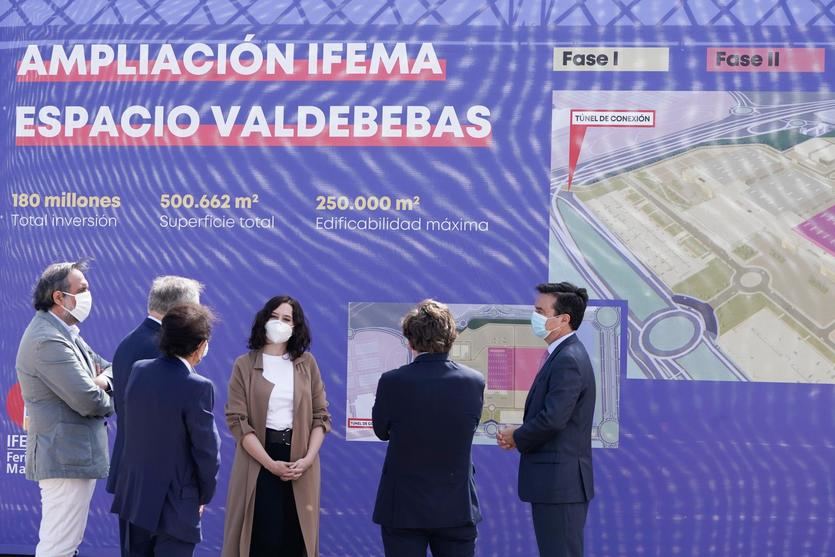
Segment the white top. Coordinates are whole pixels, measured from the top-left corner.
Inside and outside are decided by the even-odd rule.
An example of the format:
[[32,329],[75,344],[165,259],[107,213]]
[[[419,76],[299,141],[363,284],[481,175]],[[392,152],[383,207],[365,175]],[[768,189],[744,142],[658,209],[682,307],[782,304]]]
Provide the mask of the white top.
[[281,356],[275,356],[263,353],[263,377],[275,385],[271,393],[267,412],[266,427],[275,430],[281,430],[292,428],[293,420],[294,390],[294,369],[293,362],[288,354]]

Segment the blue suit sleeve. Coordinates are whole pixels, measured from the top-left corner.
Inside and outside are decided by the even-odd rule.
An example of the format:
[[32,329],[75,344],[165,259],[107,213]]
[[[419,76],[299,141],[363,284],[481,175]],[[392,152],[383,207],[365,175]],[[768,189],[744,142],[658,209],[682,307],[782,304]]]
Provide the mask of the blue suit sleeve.
[[378,381],[375,402],[372,411],[372,418],[374,433],[379,439],[385,441],[389,439],[390,418],[389,407],[390,403],[387,399],[385,384],[387,381],[386,374],[383,374]]
[[519,451],[523,453],[534,451],[553,437],[567,426],[583,388],[582,376],[575,360],[571,358],[559,358],[552,363],[543,407],[538,412],[515,431],[513,436]]
[[195,464],[200,494],[200,504],[208,504],[214,495],[220,463],[219,446],[220,441],[213,414],[214,400],[214,389],[212,383],[208,381],[200,384],[200,393],[188,408],[185,417],[186,424],[191,442],[191,453]]

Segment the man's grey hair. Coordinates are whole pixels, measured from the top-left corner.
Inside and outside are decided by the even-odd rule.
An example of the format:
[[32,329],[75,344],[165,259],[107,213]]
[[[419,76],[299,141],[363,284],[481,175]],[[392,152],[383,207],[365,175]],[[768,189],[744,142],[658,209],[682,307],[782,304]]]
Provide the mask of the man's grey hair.
[[204,288],[203,284],[193,279],[179,276],[161,276],[154,279],[149,293],[148,304],[148,311],[164,315],[175,306],[185,304],[199,304],[199,297]]
[[68,276],[72,270],[77,270],[85,274],[89,268],[90,258],[83,258],[73,262],[64,262],[54,263],[50,265],[43,271],[34,288],[32,296],[34,309],[42,311],[48,311],[54,306],[53,295],[54,291],[68,292],[70,288]]

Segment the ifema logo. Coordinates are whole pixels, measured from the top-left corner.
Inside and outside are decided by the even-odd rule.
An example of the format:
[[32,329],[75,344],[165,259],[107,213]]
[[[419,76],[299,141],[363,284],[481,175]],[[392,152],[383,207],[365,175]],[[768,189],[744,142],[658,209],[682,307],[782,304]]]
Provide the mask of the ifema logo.
[[5,401],[5,409],[11,423],[10,430],[5,432],[5,444],[3,458],[5,465],[3,471],[8,475],[25,475],[25,469],[27,440],[27,435],[24,430],[25,410],[20,384],[16,383],[6,392]]
[[10,420],[20,428],[24,430],[24,403],[22,395],[21,388],[19,383],[15,383],[8,391],[5,398],[5,406],[6,412]]

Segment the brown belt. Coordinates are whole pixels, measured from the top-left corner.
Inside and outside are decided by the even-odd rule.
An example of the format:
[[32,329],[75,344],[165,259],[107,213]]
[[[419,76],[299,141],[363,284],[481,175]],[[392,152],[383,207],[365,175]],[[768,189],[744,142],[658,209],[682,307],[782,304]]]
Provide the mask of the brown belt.
[[280,443],[286,445],[291,445],[292,435],[292,429],[276,430],[266,428],[265,442],[269,444],[276,444]]

